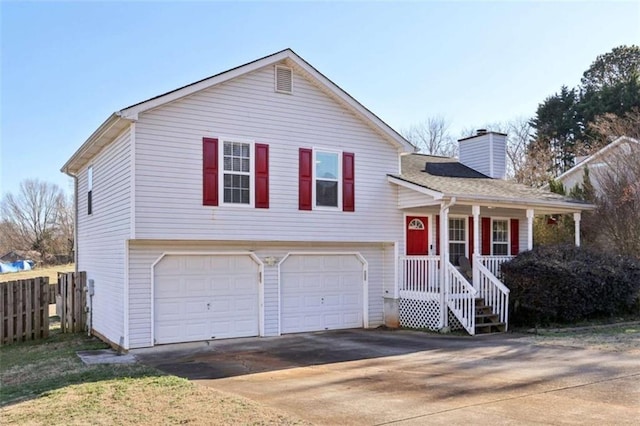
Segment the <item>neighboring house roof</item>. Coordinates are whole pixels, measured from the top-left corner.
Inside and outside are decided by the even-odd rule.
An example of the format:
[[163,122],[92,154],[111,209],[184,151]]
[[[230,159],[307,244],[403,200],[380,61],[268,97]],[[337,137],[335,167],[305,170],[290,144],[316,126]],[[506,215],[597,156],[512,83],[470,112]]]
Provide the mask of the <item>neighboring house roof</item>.
[[420,154],[410,154],[402,156],[401,175],[389,175],[389,179],[393,182],[413,189],[424,188],[423,192],[437,199],[450,198],[455,197],[462,201],[493,202],[499,204],[515,204],[548,207],[556,207],[576,210],[591,209],[592,205],[541,189],[537,189],[510,181],[489,178],[462,164],[455,158],[433,156]]
[[286,49],[171,91],[125,108],[112,114],[83,144],[73,155],[61,169],[64,173],[74,174],[95,155],[114,140],[130,123],[137,120],[138,114],[223,83],[232,79],[268,66],[284,61],[288,65],[304,75],[326,93],[331,96],[367,123],[377,132],[400,149],[409,152],[415,151],[415,146],[408,141],[373,113],[290,49]]
[[[596,160],[601,159],[619,149],[620,146],[626,143],[640,145],[640,141],[623,135],[591,155],[587,156],[584,160],[580,162],[557,177],[556,180],[562,181],[572,175],[581,171],[591,163]],[[549,187],[545,184],[545,188]]]

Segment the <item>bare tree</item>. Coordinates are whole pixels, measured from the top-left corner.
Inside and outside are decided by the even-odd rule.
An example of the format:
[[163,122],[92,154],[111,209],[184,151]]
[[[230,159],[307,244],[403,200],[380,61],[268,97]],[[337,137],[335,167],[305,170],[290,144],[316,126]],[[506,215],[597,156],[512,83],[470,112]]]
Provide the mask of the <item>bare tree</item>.
[[59,223],[61,206],[65,205],[64,193],[57,185],[35,179],[35,180],[28,179],[21,183],[19,193],[15,195],[11,193],[6,194],[1,203],[0,208],[3,226],[11,234],[6,236],[13,249],[40,251],[43,261],[55,248],[54,240],[59,236]]
[[616,155],[606,160],[606,166],[594,172],[594,179],[597,179],[599,189],[596,198],[597,209],[596,213],[598,226],[603,237],[598,240],[619,253],[640,257],[640,149],[635,145],[628,144]]
[[611,113],[607,113],[596,117],[595,121],[589,125],[589,129],[596,134],[596,138],[591,144],[589,151],[583,150],[579,154],[586,155],[595,152],[621,136],[626,136],[640,140],[640,108],[636,108],[627,112],[622,117]]
[[450,157],[456,155],[457,149],[457,145],[449,133],[449,124],[446,119],[440,116],[433,116],[417,124],[402,132],[403,136],[419,148],[422,153],[433,155],[437,155]]
[[58,218],[56,222],[54,243],[53,247],[56,254],[65,254],[69,261],[73,259],[74,241],[74,217],[75,207],[72,195],[67,197],[62,197],[58,206]]
[[555,178],[549,165],[553,161],[554,155],[548,144],[540,143],[533,141],[526,148],[526,152],[523,163],[515,173],[514,178],[516,182],[535,187],[541,187]]
[[507,122],[506,128],[507,138],[506,155],[507,153],[507,176],[511,178],[515,179],[525,166],[527,148],[532,138],[532,128],[528,119],[524,117],[517,117]]

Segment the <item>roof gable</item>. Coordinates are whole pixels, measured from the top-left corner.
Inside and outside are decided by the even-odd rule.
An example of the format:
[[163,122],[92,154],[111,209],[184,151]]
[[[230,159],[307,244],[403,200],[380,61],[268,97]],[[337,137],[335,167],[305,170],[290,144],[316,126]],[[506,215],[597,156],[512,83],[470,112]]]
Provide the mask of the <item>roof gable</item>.
[[[572,174],[583,169],[595,160],[600,159],[612,153],[625,143],[630,144],[634,144],[640,146],[640,141],[626,136],[621,136],[609,144],[589,156],[582,161],[558,176],[556,180],[562,181],[563,179]],[[544,186],[548,188],[548,185]]]
[[135,122],[139,114],[207,89],[268,66],[284,62],[293,68],[334,99],[352,112],[389,143],[396,147],[399,151],[410,152],[415,151],[415,147],[387,124],[307,62],[290,49],[286,49],[220,73],[127,107],[111,115],[89,138],[73,155],[62,168],[62,172],[74,174],[94,155],[114,140],[118,133],[124,130],[130,122]]

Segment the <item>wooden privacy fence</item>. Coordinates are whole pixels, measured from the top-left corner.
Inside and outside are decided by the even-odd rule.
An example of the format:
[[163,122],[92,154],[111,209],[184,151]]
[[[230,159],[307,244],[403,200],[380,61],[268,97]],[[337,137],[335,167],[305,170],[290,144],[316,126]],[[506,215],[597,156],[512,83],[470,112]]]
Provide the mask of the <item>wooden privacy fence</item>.
[[0,338],[0,345],[10,344],[17,341],[32,340],[48,337],[49,333],[49,295],[50,287],[48,277],[40,277],[36,278],[0,283],[0,307],[1,311]]
[[86,272],[82,272],[72,273],[58,273],[58,287],[57,304],[58,315],[60,316],[61,331],[64,333],[72,333],[84,331],[86,322],[86,295],[87,291],[86,282]]
[[0,283],[0,346],[20,341],[41,339],[49,336],[49,304],[56,303],[56,312],[60,317],[61,332],[66,333],[84,332],[86,320],[86,272],[70,273],[59,273],[57,285],[50,285],[48,277],[43,277]]

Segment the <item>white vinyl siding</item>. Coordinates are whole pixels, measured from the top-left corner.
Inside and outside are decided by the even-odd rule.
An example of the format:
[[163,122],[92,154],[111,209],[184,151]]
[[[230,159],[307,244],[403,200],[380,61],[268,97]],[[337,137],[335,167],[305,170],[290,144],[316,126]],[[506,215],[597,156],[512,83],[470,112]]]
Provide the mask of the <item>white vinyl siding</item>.
[[[369,327],[375,327],[383,324],[383,295],[388,291],[393,291],[394,263],[392,244],[328,243],[316,243],[312,245],[300,243],[247,242],[183,241],[132,241],[130,245],[129,262],[130,291],[129,296],[129,336],[130,348],[136,348],[152,346],[151,336],[153,323],[152,316],[151,265],[165,252],[197,252],[252,251],[260,260],[273,256],[279,261],[289,252],[359,252],[368,262],[368,307]],[[264,265],[264,336],[279,335],[278,266]]]
[[465,140],[459,142],[459,154],[460,162],[473,169],[490,177],[499,178],[504,178],[506,169],[506,141],[505,136],[493,133],[486,134]]
[[[387,182],[385,175],[398,172],[398,150],[338,102],[307,80],[294,69],[294,96],[284,96],[273,91],[274,67],[270,66],[142,114],[136,124],[136,239],[246,240],[289,241],[400,241],[402,237],[402,214],[396,207],[396,186]],[[229,135],[269,145],[269,175],[270,209],[254,209],[223,205],[216,207],[202,207],[202,138]],[[298,211],[298,149],[315,147],[336,151],[347,150],[355,153],[355,212],[343,212],[335,208],[309,211]]]
[[427,201],[432,200],[432,197],[417,191],[397,185],[398,193],[398,204],[397,204],[400,209],[417,207],[423,205]]
[[[124,314],[125,243],[130,231],[130,182],[129,178],[130,162],[130,133],[128,129],[115,140],[92,160],[92,192],[93,214],[87,215],[87,196],[78,196],[78,270],[87,272],[87,278],[95,281],[95,294],[93,298],[93,309],[92,328],[111,341],[120,344],[124,344]],[[87,194],[89,189],[87,167],[78,174],[78,194]]]

